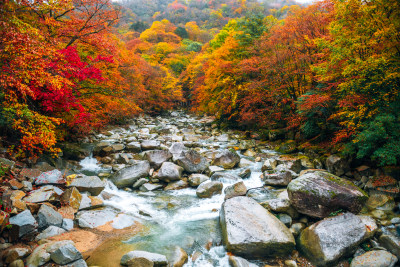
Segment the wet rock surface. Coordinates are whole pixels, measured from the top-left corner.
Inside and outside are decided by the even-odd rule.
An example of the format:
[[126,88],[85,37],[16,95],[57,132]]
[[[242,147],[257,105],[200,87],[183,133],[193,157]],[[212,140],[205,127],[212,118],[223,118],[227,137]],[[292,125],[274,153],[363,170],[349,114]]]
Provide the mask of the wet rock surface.
[[186,172],[191,173],[202,173],[208,168],[209,164],[206,159],[197,152],[198,151],[192,150],[188,150],[190,151],[182,151],[177,161],[177,164],[184,168]]
[[295,246],[295,240],[289,229],[272,214],[265,209],[255,201],[247,197],[235,197],[225,201],[220,212],[220,221],[222,229],[223,243],[227,250],[235,254],[249,258],[271,256],[285,256],[291,253]]
[[139,178],[143,178],[148,176],[149,175],[150,167],[150,163],[147,161],[137,161],[136,163],[129,167],[121,169],[121,170],[117,172],[111,177],[111,181],[118,187],[121,188],[129,186],[132,186]]
[[319,266],[327,266],[335,264],[342,258],[351,254],[354,253],[357,247],[367,236],[367,227],[359,217],[351,213],[345,213],[345,214],[326,219],[316,223],[307,228],[301,233],[298,244],[302,252],[314,263]]
[[368,198],[367,194],[348,180],[338,177],[326,172],[317,171],[315,172],[305,174],[294,180],[288,185],[288,195],[293,206],[301,213],[314,217],[325,218],[332,212],[342,209],[356,213],[360,211]]

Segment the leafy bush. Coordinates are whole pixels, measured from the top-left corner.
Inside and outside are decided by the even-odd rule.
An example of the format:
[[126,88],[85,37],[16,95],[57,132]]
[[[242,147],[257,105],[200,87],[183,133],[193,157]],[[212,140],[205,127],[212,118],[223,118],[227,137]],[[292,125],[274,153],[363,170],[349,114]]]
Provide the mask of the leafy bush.
[[358,159],[367,159],[369,158],[377,162],[380,166],[400,164],[400,122],[398,117],[393,114],[383,114],[376,117],[373,121],[369,122],[359,134],[358,133],[351,143],[347,144],[345,152],[349,154],[355,154]]

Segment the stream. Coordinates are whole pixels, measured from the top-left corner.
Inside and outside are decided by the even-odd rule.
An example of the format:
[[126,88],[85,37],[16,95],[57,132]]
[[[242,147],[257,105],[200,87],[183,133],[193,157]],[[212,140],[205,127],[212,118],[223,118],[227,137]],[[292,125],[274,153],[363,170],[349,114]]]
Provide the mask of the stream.
[[[219,211],[224,200],[224,190],[227,186],[236,182],[231,180],[222,180],[224,188],[221,195],[215,195],[210,198],[200,198],[196,196],[196,188],[186,188],[178,190],[157,190],[149,192],[142,192],[138,190],[131,190],[119,189],[109,180],[104,192],[112,197],[104,200],[105,208],[118,211],[119,215],[114,221],[113,225],[117,230],[131,225],[136,221],[144,226],[142,231],[132,236],[128,235],[119,240],[115,240],[94,251],[88,260],[88,265],[109,266],[119,266],[119,257],[131,250],[141,250],[163,254],[170,258],[175,246],[183,248],[189,254],[189,261],[183,266],[229,266],[228,257],[221,243],[221,236],[219,222]],[[104,142],[117,143],[127,139],[139,141],[149,139],[159,140],[166,150],[172,143],[182,141],[187,146],[193,147],[204,155],[210,155],[218,149],[238,147],[240,140],[238,135],[230,133],[229,136],[211,128],[209,121],[203,122],[197,118],[178,112],[173,112],[171,116],[154,118],[150,117],[143,117],[138,119],[128,127],[120,128],[109,131],[108,135],[97,135],[97,142]],[[246,169],[251,169],[250,177],[242,180],[248,189],[263,187],[263,183],[260,178],[262,161],[255,162],[254,155],[246,156],[237,151],[240,157],[252,161],[250,165],[242,168],[238,167],[224,172],[232,173],[237,175]],[[111,172],[112,165],[101,164],[98,160],[91,155],[80,162],[81,172],[90,175]],[[264,155],[276,156],[275,152],[265,149],[261,151]],[[276,195],[283,190],[270,190],[269,194]],[[157,134],[158,128],[163,130],[166,134]]]

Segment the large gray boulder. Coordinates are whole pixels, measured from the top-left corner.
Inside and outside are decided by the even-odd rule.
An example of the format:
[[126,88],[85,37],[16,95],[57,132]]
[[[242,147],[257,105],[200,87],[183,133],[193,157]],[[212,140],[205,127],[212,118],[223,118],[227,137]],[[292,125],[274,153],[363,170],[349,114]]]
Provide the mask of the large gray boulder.
[[26,210],[14,216],[9,219],[9,222],[12,227],[11,228],[12,236],[15,236],[15,239],[23,237],[24,235],[31,234],[37,232],[38,224],[37,222],[29,210]]
[[[131,251],[126,254],[122,256],[120,263],[121,265],[126,266],[142,266],[138,263],[145,262],[150,262],[154,264],[152,265],[156,267],[161,266],[167,266],[168,262],[166,256],[160,254],[148,252],[146,251],[134,250],[136,251]],[[143,265],[146,266],[151,266],[149,265]]]
[[51,253],[50,258],[56,263],[60,265],[63,265],[71,263],[78,260],[82,259],[82,255],[81,254],[72,243],[68,243],[64,245],[59,247]]
[[253,199],[246,197],[240,196],[226,200],[223,204],[220,213],[220,223],[222,230],[223,243],[227,250],[232,253],[247,258],[262,258],[272,256],[284,256],[291,253],[295,246],[295,240],[289,229],[277,218],[265,209]]
[[326,217],[331,213],[340,209],[347,210],[357,214],[361,209],[368,198],[368,195],[362,190],[349,181],[338,177],[332,174],[325,172],[317,171],[312,173],[308,173],[303,175],[289,183],[287,188],[290,201],[293,206],[301,213],[314,217],[322,218]]
[[92,196],[96,196],[100,194],[104,189],[106,185],[106,182],[101,180],[99,177],[95,176],[83,176],[73,179],[72,182],[67,186],[70,187],[75,187],[81,192],[90,192]]
[[171,162],[164,162],[158,172],[156,176],[158,179],[163,181],[168,182],[180,180],[182,176],[183,168]]
[[150,167],[150,163],[147,161],[136,161],[132,166],[124,168],[118,171],[111,177],[111,181],[119,188],[123,188],[125,187],[132,186],[138,179],[146,177],[149,175]]
[[63,174],[58,170],[56,169],[54,170],[42,173],[37,177],[35,178],[34,183],[37,185],[56,184],[63,184],[65,183],[65,179],[63,178]]
[[163,163],[166,162],[172,158],[172,154],[169,151],[165,150],[151,150],[145,152],[145,158],[150,162],[150,166],[155,169],[156,169],[160,168]]
[[196,195],[200,198],[209,198],[217,194],[221,194],[223,186],[224,185],[220,182],[216,181],[206,181],[199,185],[196,191]]
[[186,151],[182,151],[181,155],[180,156],[177,160],[177,164],[185,169],[186,172],[191,173],[202,173],[207,169],[209,165],[206,158],[202,157],[197,151],[193,150],[190,150]]
[[217,153],[214,157],[212,164],[213,165],[219,166],[225,169],[231,169],[237,166],[240,161],[240,156],[235,152],[225,149]]
[[298,247],[308,259],[318,266],[331,266],[335,264],[342,258],[353,254],[357,248],[358,245],[368,237],[367,227],[359,217],[351,213],[345,213],[345,214],[325,219],[314,224],[302,231],[298,243]]
[[398,260],[396,256],[384,250],[372,250],[374,251],[369,251],[365,253],[354,258],[351,263],[350,267],[394,267]]
[[61,227],[63,219],[62,215],[51,207],[47,205],[43,204],[40,208],[37,214],[37,218],[39,227],[39,229],[44,229],[51,225],[59,227]]

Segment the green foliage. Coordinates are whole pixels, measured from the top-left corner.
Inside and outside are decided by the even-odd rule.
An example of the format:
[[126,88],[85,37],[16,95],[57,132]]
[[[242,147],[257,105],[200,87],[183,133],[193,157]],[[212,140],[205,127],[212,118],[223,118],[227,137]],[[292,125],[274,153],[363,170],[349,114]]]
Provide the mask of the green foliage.
[[186,51],[191,52],[200,52],[202,48],[202,44],[200,42],[196,42],[189,39],[184,39],[182,42],[183,46],[184,46]]
[[177,35],[183,39],[188,38],[189,36],[189,35],[187,31],[184,27],[177,27],[175,31],[173,32]]
[[345,152],[349,154],[355,154],[358,159],[371,159],[377,161],[380,166],[391,165],[395,165],[400,163],[400,124],[399,117],[392,114],[381,114],[374,119],[374,120],[367,123],[363,130],[357,135],[351,143],[347,144]]
[[214,50],[219,48],[220,47],[224,44],[227,37],[231,35],[229,34],[237,30],[237,20],[233,19],[231,20],[230,20],[228,24],[224,26],[222,30],[214,37],[214,39],[209,42],[210,47]]
[[332,212],[327,216],[329,217],[333,217],[339,215],[339,214],[344,212],[344,210],[340,209],[339,210]]
[[4,176],[6,173],[8,169],[6,166],[2,166],[1,162],[0,165],[0,178],[4,177]]
[[130,29],[134,29],[133,30],[140,33],[144,31],[149,28],[150,28],[150,25],[146,22],[141,21],[137,21],[133,23],[132,23],[130,27]]
[[169,66],[173,71],[175,74],[179,74],[183,72],[182,71],[186,68],[186,64],[182,63],[184,62],[179,61],[175,61],[170,64],[169,65]]

